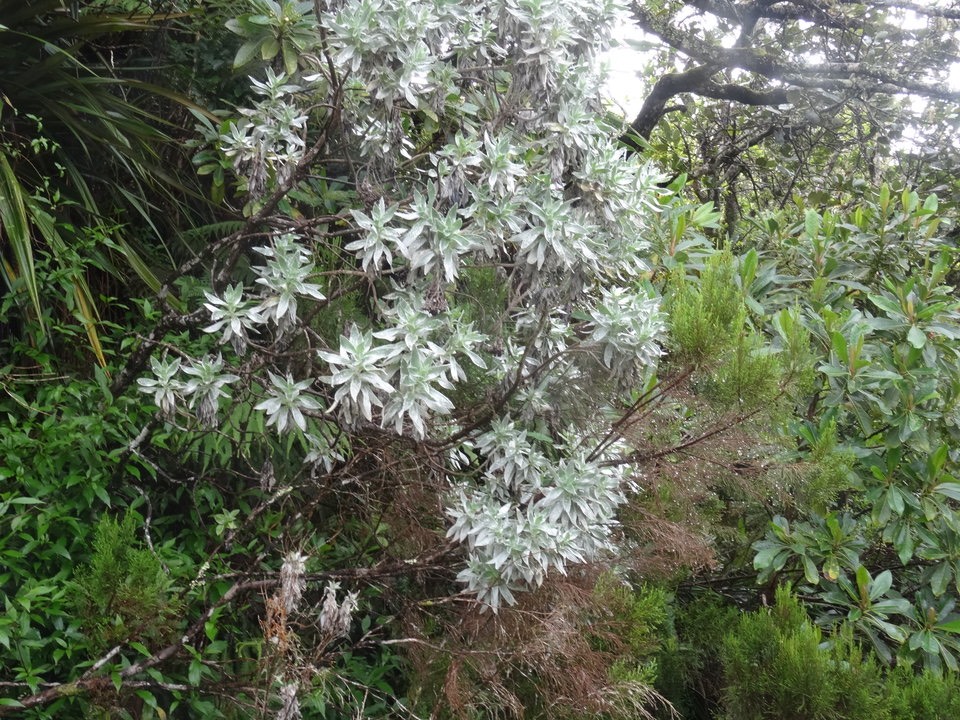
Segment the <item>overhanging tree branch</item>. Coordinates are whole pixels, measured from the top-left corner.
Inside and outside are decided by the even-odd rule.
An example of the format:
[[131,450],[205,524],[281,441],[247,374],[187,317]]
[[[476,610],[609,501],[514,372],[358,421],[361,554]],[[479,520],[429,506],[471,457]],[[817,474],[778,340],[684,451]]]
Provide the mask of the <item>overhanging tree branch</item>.
[[909,11],[918,15],[955,20],[960,20],[960,9],[953,7],[942,7],[929,0],[924,3],[895,0],[869,0],[865,2],[861,0],[833,0],[835,4],[847,6],[864,6],[879,9],[897,9]]
[[790,102],[786,88],[779,88],[763,91],[732,83],[719,83],[708,82],[696,89],[697,94],[714,99],[728,100],[747,105],[758,106],[773,106],[785,104]]
[[[960,103],[960,93],[942,83],[918,78],[910,67],[883,66],[850,56],[813,63],[805,62],[802,51],[793,56],[785,50],[779,55],[767,47],[753,47],[758,23],[766,20],[780,23],[784,32],[796,27],[797,19],[818,22],[826,33],[838,29],[845,31],[860,24],[859,18],[844,16],[837,7],[811,1],[784,3],[765,0],[737,3],[714,0],[695,0],[686,4],[741,26],[735,45],[729,48],[708,41],[677,23],[675,17],[656,14],[640,1],[634,2],[631,7],[637,26],[697,64],[684,72],[666,74],[657,82],[631,126],[635,134],[646,140],[665,114],[664,110],[673,97],[686,93],[753,106],[774,106],[788,103],[789,88],[835,90],[858,96],[877,94],[894,95],[911,95]],[[726,70],[747,71],[755,76],[742,83],[714,82],[713,77]],[[871,6],[916,11],[912,3],[841,3],[847,5]],[[948,18],[953,16],[942,7],[925,14]],[[937,65],[944,67],[957,58],[948,53]],[[773,86],[763,89],[756,88],[757,80]]]

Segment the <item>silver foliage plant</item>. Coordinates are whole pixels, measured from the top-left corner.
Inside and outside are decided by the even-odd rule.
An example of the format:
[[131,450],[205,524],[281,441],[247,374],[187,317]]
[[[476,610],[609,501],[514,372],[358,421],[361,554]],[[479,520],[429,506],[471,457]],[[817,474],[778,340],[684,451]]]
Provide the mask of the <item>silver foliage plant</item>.
[[[349,438],[374,431],[407,438],[442,455],[447,471],[436,478],[450,523],[448,537],[462,546],[466,560],[457,579],[493,609],[542,583],[546,576],[613,551],[616,512],[630,483],[630,467],[612,459],[624,450],[607,440],[614,404],[644,383],[661,353],[658,342],[664,328],[657,301],[645,280],[646,237],[658,211],[657,171],[619,149],[615,130],[603,123],[597,56],[627,12],[622,0],[583,3],[572,0],[333,0],[297,10],[316,33],[312,47],[300,37],[296,73],[278,62],[251,77],[255,105],[244,109],[215,141],[253,203],[323,167],[305,167],[311,145],[336,112],[337,154],[348,156],[355,195],[339,200],[338,217],[351,225],[334,248],[342,260],[331,261],[331,237],[291,218],[276,217],[269,227],[284,228],[254,250],[254,283],[234,283],[206,293],[207,334],[233,346],[232,369],[222,360],[154,362],[154,376],[139,381],[168,418],[193,406],[209,427],[230,384],[234,401],[247,392],[273,431],[304,434],[314,468],[331,473],[350,452]],[[346,318],[335,343],[323,342],[310,321],[323,308],[338,270],[379,288],[367,319]],[[460,283],[485,272],[499,306],[483,306],[484,323]],[[277,348],[308,348],[291,364]],[[324,612],[336,606],[328,589]]]

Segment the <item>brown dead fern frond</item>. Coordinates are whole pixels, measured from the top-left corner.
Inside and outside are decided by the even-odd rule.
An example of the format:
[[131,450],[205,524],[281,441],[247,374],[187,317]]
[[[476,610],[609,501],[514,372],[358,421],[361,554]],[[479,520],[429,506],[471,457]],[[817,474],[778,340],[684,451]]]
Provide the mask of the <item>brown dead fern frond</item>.
[[615,681],[614,667],[630,653],[625,640],[629,635],[625,618],[614,615],[603,592],[596,590],[602,567],[579,568],[568,577],[550,576],[539,591],[519,596],[517,606],[502,608],[497,615],[479,612],[478,607],[458,608],[450,606],[443,627],[438,627],[436,612],[428,623],[407,619],[407,629],[431,625],[436,636],[445,638],[444,648],[422,646],[411,648],[407,657],[424,683],[414,691],[425,703],[433,702],[435,716],[499,718],[579,718],[598,715],[615,718],[651,717],[663,699],[641,682]]
[[265,599],[265,618],[260,621],[266,646],[273,649],[276,654],[283,656],[287,655],[293,648],[295,637],[289,630],[287,623],[287,611],[283,599],[278,595],[271,595]]
[[501,681],[496,670],[496,663],[492,663],[487,659],[473,657],[453,658],[444,679],[443,692],[447,710],[456,717],[463,718],[484,717],[493,720],[518,720],[524,716],[524,707],[519,697],[508,689]]
[[680,720],[680,716],[668,700],[651,687],[643,683],[632,681],[624,681],[606,686],[597,690],[595,703],[602,713],[615,717],[643,720],[655,720],[665,715],[673,720]]
[[634,572],[645,578],[668,578],[683,568],[696,572],[714,567],[716,561],[710,538],[703,532],[703,528],[687,523],[674,521],[657,514],[639,504],[633,504],[621,513],[623,532],[632,540],[623,558]]

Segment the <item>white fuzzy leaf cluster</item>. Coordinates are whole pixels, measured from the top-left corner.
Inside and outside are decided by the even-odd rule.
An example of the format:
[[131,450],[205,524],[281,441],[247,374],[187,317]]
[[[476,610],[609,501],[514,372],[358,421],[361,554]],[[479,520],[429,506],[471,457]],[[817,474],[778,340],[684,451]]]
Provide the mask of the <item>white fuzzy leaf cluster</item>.
[[[206,290],[204,307],[212,322],[202,329],[208,333],[220,333],[220,343],[230,342],[238,356],[247,352],[251,333],[267,333],[272,324],[278,337],[298,325],[298,299],[325,300],[320,286],[310,281],[315,269],[307,252],[293,234],[285,233],[274,238],[270,245],[253,248],[265,258],[264,264],[254,267],[260,293],[246,298],[244,286],[238,283],[227,286],[222,296]],[[241,378],[237,374],[223,371],[224,363],[222,355],[194,360],[184,366],[179,358],[168,361],[151,358],[152,377],[140,378],[137,382],[142,392],[151,393],[164,418],[172,419],[178,405],[186,401],[203,427],[215,427],[221,400],[229,396],[225,388]],[[303,411],[319,411],[322,405],[306,392],[313,384],[313,380],[294,381],[288,372],[284,377],[267,370],[267,382],[263,382],[268,398],[255,407],[268,413],[267,425],[275,425],[281,433],[288,427],[307,429]]]
[[177,402],[184,384],[179,380],[178,375],[181,369],[181,358],[174,358],[168,361],[152,357],[151,361],[152,377],[138,378],[137,382],[142,392],[153,394],[153,401],[158,407],[164,417],[172,418],[176,410]]
[[526,433],[507,417],[493,422],[491,430],[477,438],[474,449],[486,455],[482,482],[461,484],[447,513],[454,520],[447,536],[467,546],[468,562],[457,578],[495,609],[502,599],[512,604],[515,591],[539,586],[552,568],[564,574],[567,565],[597,558],[603,551],[611,549],[609,532],[616,525],[615,510],[625,500],[621,489],[624,479],[619,469],[602,467],[577,451],[559,460],[548,460]]
[[339,582],[329,581],[325,589],[319,620],[321,630],[333,637],[341,637],[349,634],[353,614],[358,605],[358,593],[345,593],[342,601],[337,601],[337,593],[340,588]]
[[319,285],[307,281],[314,271],[314,265],[311,261],[307,252],[292,234],[283,234],[270,246],[256,247],[256,251],[267,258],[265,264],[254,268],[259,276],[256,282],[265,288],[265,295],[257,309],[264,321],[271,320],[280,328],[281,333],[295,324],[297,319],[297,298],[301,296],[318,300],[325,300],[324,296]]
[[221,338],[222,343],[230,342],[238,355],[244,355],[247,349],[248,332],[263,322],[259,310],[243,298],[244,289],[240,283],[227,286],[222,298],[205,290],[204,294],[208,301],[204,306],[210,314],[211,324],[203,329],[208,333],[223,331]]
[[644,293],[622,287],[602,288],[600,301],[590,312],[591,320],[591,339],[602,348],[602,362],[618,379],[635,377],[637,368],[650,367],[659,358],[661,351],[654,341],[664,333],[666,328],[664,319],[660,314],[658,301]]
[[263,410],[268,414],[267,425],[276,425],[278,431],[283,432],[289,424],[295,426],[302,431],[306,431],[306,421],[303,410],[316,411],[321,409],[320,403],[305,393],[313,384],[312,380],[294,381],[288,373],[284,378],[268,371],[272,387],[269,391],[269,397],[255,406],[255,410]]
[[346,250],[356,253],[362,264],[364,271],[375,271],[384,266],[392,265],[394,253],[399,251],[404,233],[403,229],[389,225],[399,209],[396,204],[386,207],[382,197],[373,208],[369,216],[361,211],[353,209],[351,213],[358,228],[361,232],[361,238],[345,245]]
[[252,108],[240,109],[241,118],[228,124],[228,131],[220,136],[220,144],[226,157],[233,161],[234,167],[247,177],[247,190],[255,197],[261,195],[271,175],[276,182],[284,182],[305,151],[304,132],[308,117],[296,103],[296,96],[304,90],[301,85],[290,83],[284,73],[277,74],[268,68],[264,79],[250,78],[252,90],[262,97]]
[[[611,532],[630,472],[601,453],[611,414],[606,397],[641,383],[662,354],[657,342],[664,328],[656,300],[644,285],[647,238],[658,211],[658,172],[621,149],[616,132],[603,121],[596,58],[627,13],[624,0],[343,0],[316,4],[317,50],[302,54],[295,74],[255,76],[253,107],[243,109],[218,146],[255,198],[295,178],[326,178],[327,166],[299,167],[311,142],[328,134],[333,114],[337,120],[330,158],[344,159],[347,192],[328,196],[272,227],[313,227],[303,214],[332,203],[343,237],[331,240],[332,233],[275,234],[269,245],[254,249],[265,260],[254,268],[253,292],[235,282],[223,294],[207,293],[208,331],[240,354],[249,346],[261,356],[249,384],[269,426],[304,434],[312,466],[333,474],[362,433],[387,431],[417,441],[403,448],[456,447],[448,466],[450,537],[463,545],[467,561],[459,579],[493,608],[574,563],[592,560],[611,549]],[[172,414],[188,383],[181,383],[179,364],[157,362],[153,377],[139,381],[165,414]],[[335,289],[358,282],[368,288],[362,317],[328,309]],[[208,405],[220,400],[210,379],[192,389]],[[336,600],[333,590],[323,604],[333,628]],[[306,319],[320,316],[326,324],[322,334]],[[315,192],[305,179],[298,193]]]
[[[332,373],[319,379],[335,388],[334,402],[329,410],[339,410],[346,424],[355,425],[360,421],[373,422],[378,419],[381,426],[392,428],[398,435],[409,434],[420,440],[428,436],[428,422],[433,416],[450,414],[455,408],[447,393],[453,390],[456,382],[467,379],[459,358],[464,357],[478,367],[484,367],[484,361],[475,349],[483,338],[471,325],[453,316],[440,319],[425,312],[420,301],[401,292],[390,297],[396,303],[384,310],[391,325],[381,331],[362,331],[355,327],[341,337],[338,352],[320,351],[317,355],[328,364]],[[441,334],[447,335],[442,345],[434,340]]]
[[184,366],[179,358],[168,360],[151,358],[152,377],[139,378],[137,382],[141,391],[152,394],[163,416],[171,420],[178,405],[185,402],[196,414],[201,426],[208,428],[216,426],[221,398],[230,397],[225,388],[240,379],[237,375],[223,371],[223,356],[207,356],[192,361]]

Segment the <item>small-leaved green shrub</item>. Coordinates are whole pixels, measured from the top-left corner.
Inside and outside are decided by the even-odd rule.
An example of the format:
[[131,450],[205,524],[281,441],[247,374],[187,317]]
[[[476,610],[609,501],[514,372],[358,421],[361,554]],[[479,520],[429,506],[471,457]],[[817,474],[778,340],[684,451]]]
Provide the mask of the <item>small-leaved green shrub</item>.
[[170,582],[158,557],[138,542],[134,515],[128,512],[121,521],[105,515],[98,524],[93,543],[93,554],[88,565],[77,572],[71,588],[71,598],[84,632],[89,636],[93,651],[99,653],[119,642],[139,642],[149,646],[166,640],[178,624],[179,606],[172,596]]
[[875,720],[884,716],[880,668],[872,657],[864,657],[849,636],[840,635],[825,642],[821,630],[814,625],[786,586],[777,589],[775,606],[742,615],[737,624],[724,638],[721,651],[724,680],[724,719],[729,720]]
[[697,282],[688,279],[682,266],[675,268],[669,277],[665,306],[668,312],[669,346],[672,358],[680,363],[702,364],[712,361],[729,346],[736,329],[742,324],[743,300],[736,282],[732,256],[727,250],[710,256]]
[[[673,634],[666,633],[657,660],[658,675],[655,687],[685,720],[705,720],[714,716],[719,706],[722,689],[720,651],[725,633],[738,621],[738,610],[724,601],[719,594],[707,592],[684,604],[675,603],[670,606],[673,610]],[[668,712],[661,717],[671,717]]]
[[780,388],[781,372],[777,357],[764,342],[760,335],[747,326],[742,314],[734,325],[739,325],[739,330],[735,331],[730,348],[722,357],[713,372],[702,383],[703,394],[710,400],[722,406],[736,406],[743,410],[749,410],[769,404],[776,398]]
[[911,668],[898,667],[888,675],[887,691],[890,720],[951,720],[960,716],[960,681],[955,674],[940,675],[928,670],[916,675]]

